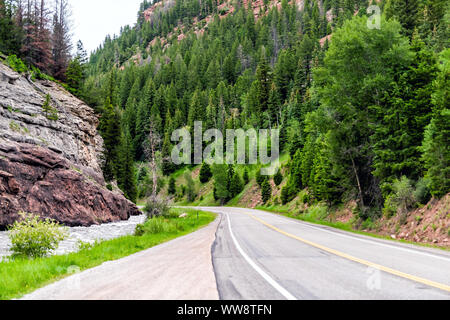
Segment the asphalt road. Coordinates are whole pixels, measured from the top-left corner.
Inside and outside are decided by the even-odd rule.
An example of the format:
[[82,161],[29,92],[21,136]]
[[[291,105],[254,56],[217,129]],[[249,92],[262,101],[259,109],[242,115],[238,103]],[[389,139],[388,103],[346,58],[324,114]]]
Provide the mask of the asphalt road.
[[262,211],[232,208],[202,208],[205,210],[220,213],[221,219],[212,250],[212,256],[220,298],[226,300],[247,299],[270,300],[274,299],[311,300],[331,299],[336,300],[395,299],[439,299],[450,300],[450,253],[436,249],[425,248],[362,236],[330,228],[306,223]]
[[202,210],[219,213],[217,220],[210,225],[194,233],[117,261],[106,263],[98,267],[77,274],[27,295],[24,299],[73,299],[77,300],[106,299],[206,300],[222,299],[227,300],[346,300],[385,299],[390,300],[431,299],[450,300],[450,252],[382,240],[306,223],[270,213],[255,210],[232,208],[208,208]]

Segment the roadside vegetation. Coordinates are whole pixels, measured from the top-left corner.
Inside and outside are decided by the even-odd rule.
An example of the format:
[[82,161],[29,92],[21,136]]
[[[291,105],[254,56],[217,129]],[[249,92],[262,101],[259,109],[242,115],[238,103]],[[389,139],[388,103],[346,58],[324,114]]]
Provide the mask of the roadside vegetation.
[[136,227],[136,234],[98,243],[92,245],[80,243],[80,248],[79,252],[62,255],[34,258],[16,257],[5,259],[0,262],[0,300],[6,300],[18,298],[39,288],[70,275],[72,270],[86,270],[97,266],[105,262],[119,259],[190,233],[211,223],[216,217],[213,213],[202,212],[186,209],[170,209],[169,213],[165,216],[156,217],[149,219],[143,224]]

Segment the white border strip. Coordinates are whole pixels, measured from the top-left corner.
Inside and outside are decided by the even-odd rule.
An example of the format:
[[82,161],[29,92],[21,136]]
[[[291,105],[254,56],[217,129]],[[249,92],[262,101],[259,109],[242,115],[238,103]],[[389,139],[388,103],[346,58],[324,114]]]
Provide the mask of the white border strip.
[[227,214],[228,225],[230,234],[233,241],[236,247],[240,253],[252,268],[260,275],[273,287],[282,295],[288,300],[298,300],[295,297],[279,284],[266,273],[257,265],[255,264],[243,250],[236,239],[232,230],[231,225],[229,214]]

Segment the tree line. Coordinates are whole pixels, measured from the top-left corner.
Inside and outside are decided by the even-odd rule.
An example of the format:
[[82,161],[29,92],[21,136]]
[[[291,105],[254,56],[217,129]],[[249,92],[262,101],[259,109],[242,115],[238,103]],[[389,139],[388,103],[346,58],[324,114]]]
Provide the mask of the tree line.
[[29,66],[33,66],[39,69],[46,74],[50,75],[59,80],[66,80],[66,72],[71,58],[72,42],[70,28],[70,9],[68,0],[56,0],[51,2],[44,0],[0,0],[0,52],[6,55],[16,55],[22,59]]
[[[282,1],[280,8],[270,8],[266,0],[257,20],[251,4],[246,7],[242,1],[233,1],[234,13],[221,18],[216,5],[190,0],[177,0],[170,5],[157,10],[148,22],[142,13],[152,5],[143,1],[136,25],[123,27],[120,36],[110,37],[92,54],[85,71],[86,78],[78,84],[83,96],[101,115],[100,130],[105,142],[104,170],[107,181],[116,181],[127,197],[134,201],[145,194],[144,186],[160,182],[148,178],[148,171],[135,167],[148,160],[145,152],[149,135],[157,135],[159,167],[162,175],[168,176],[180,168],[168,160],[173,146],[170,137],[173,130],[185,127],[192,131],[194,121],[203,121],[204,129],[217,128],[225,133],[225,129],[276,128],[281,130],[281,149],[291,157],[285,172],[287,183],[282,189],[281,201],[288,204],[305,188],[313,199],[333,205],[352,200],[357,200],[360,217],[365,219],[393,209],[399,202],[406,190],[417,202],[425,203],[432,197],[440,198],[450,191],[449,152],[449,108],[448,104],[450,5],[443,0],[386,0],[379,3],[383,12],[380,30],[367,28],[367,8],[370,2],[345,0],[305,1],[304,10],[299,10],[295,2]],[[214,195],[218,201],[226,202],[241,191],[247,180],[237,175],[234,167],[214,166],[202,169],[203,180],[214,179]],[[270,198],[271,187],[267,180],[259,177],[264,200]],[[210,24],[194,23],[209,15]],[[169,184],[172,194],[177,189],[172,178]],[[204,27],[204,33],[199,37],[193,30]]]

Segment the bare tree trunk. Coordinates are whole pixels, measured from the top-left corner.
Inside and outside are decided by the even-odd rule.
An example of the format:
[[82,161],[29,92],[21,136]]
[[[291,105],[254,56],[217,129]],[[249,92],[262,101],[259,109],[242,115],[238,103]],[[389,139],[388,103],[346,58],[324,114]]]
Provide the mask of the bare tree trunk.
[[362,190],[360,181],[359,177],[355,163],[353,156],[350,153],[350,157],[351,159],[354,172],[356,178],[359,191],[359,193],[361,204],[363,208],[365,207]]

